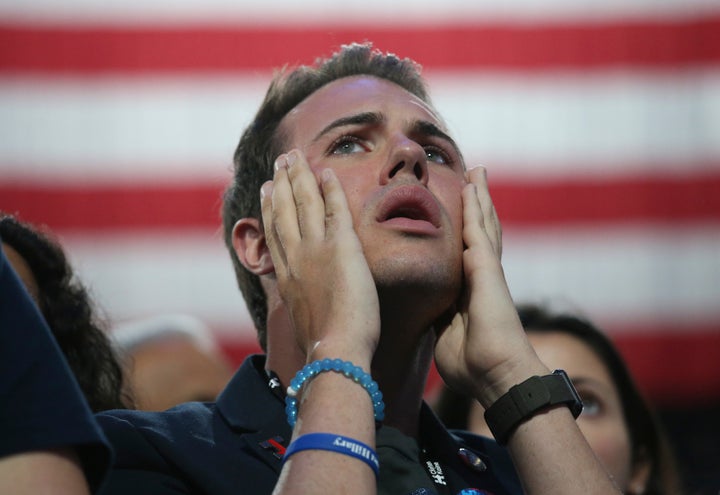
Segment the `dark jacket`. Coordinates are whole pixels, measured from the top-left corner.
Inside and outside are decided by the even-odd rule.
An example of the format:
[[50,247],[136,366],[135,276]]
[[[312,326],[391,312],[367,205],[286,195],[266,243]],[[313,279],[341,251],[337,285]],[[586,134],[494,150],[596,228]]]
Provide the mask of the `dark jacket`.
[[[271,494],[282,466],[281,458],[291,436],[291,430],[287,423],[281,394],[271,391],[264,369],[264,355],[248,357],[215,403],[186,403],[164,412],[112,411],[99,414],[98,419],[116,451],[116,462],[102,493],[130,495],[183,493],[220,495],[257,494]],[[417,465],[438,462],[443,472],[440,481],[447,484],[433,487],[428,474],[429,491],[416,493],[459,493],[463,488],[474,487],[494,495],[522,493],[508,455],[494,441],[465,433],[454,435],[445,430],[428,407],[424,406],[421,415],[422,444],[432,450],[434,458],[418,459]],[[381,477],[393,475],[382,471],[383,456],[379,449]],[[473,468],[467,458],[476,461]]]

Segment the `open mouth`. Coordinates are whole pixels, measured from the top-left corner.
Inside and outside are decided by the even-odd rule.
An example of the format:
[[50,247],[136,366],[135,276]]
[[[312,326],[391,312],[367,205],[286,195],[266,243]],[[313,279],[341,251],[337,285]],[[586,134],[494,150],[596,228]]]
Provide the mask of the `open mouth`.
[[427,212],[422,209],[410,206],[404,206],[390,212],[385,220],[389,220],[395,218],[406,218],[414,220],[423,220],[428,221],[428,217]]
[[437,203],[431,193],[424,188],[419,186],[399,186],[388,193],[382,203],[377,219],[380,223],[389,222],[396,224],[404,220],[409,225],[416,223],[423,223],[436,229],[440,228],[440,211]]

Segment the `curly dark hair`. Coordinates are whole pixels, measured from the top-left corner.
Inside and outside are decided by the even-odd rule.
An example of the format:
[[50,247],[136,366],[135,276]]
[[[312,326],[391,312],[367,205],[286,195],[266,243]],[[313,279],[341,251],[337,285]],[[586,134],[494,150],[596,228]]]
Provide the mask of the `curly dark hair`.
[[424,82],[420,74],[420,66],[410,59],[401,59],[392,54],[387,54],[373,48],[370,43],[342,45],[330,58],[318,58],[313,66],[300,66],[291,70],[285,68],[276,74],[255,117],[242,135],[234,155],[234,169],[233,180],[225,192],[222,211],[224,238],[233,263],[238,283],[257,331],[260,345],[265,350],[267,308],[266,297],[258,277],[246,269],[239,261],[232,244],[232,231],[235,224],[240,218],[260,218],[260,186],[272,177],[274,160],[283,152],[283,136],[277,131],[282,120],[288,112],[320,88],[338,79],[359,75],[368,75],[395,83],[430,105],[429,97]]
[[60,347],[90,407],[95,412],[132,406],[132,401],[123,389],[123,370],[118,356],[99,318],[86,289],[74,274],[64,252],[59,243],[49,231],[37,228],[10,215],[0,213],[0,237],[3,243],[9,245],[26,261],[38,286],[37,304]]

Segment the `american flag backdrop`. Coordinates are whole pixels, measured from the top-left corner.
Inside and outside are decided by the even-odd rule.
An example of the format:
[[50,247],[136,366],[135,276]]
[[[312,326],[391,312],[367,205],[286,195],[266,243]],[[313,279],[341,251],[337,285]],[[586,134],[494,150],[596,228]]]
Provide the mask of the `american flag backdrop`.
[[230,175],[231,156],[240,133],[254,114],[275,66],[310,62],[347,42],[370,40],[379,48],[416,59],[423,65],[433,99],[470,162],[487,165],[492,192],[504,227],[504,266],[515,301],[549,301],[586,314],[607,330],[618,343],[645,391],[657,401],[720,399],[720,3],[716,0],[447,0],[443,2],[370,0],[358,3],[321,0],[64,0],[0,0],[0,208],[57,232],[78,271],[110,318],[116,321],[165,312],[188,312],[208,322],[235,360],[258,346],[221,239],[219,216],[220,194]]

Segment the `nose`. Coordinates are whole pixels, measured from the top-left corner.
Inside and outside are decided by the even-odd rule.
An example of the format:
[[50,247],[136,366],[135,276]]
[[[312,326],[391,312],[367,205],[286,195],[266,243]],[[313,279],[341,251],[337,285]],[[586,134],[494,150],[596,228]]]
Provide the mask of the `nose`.
[[385,184],[395,179],[405,177],[413,176],[424,185],[427,185],[428,179],[428,168],[426,151],[419,143],[403,135],[395,137],[391,145],[391,149],[388,161],[382,171],[381,182]]

